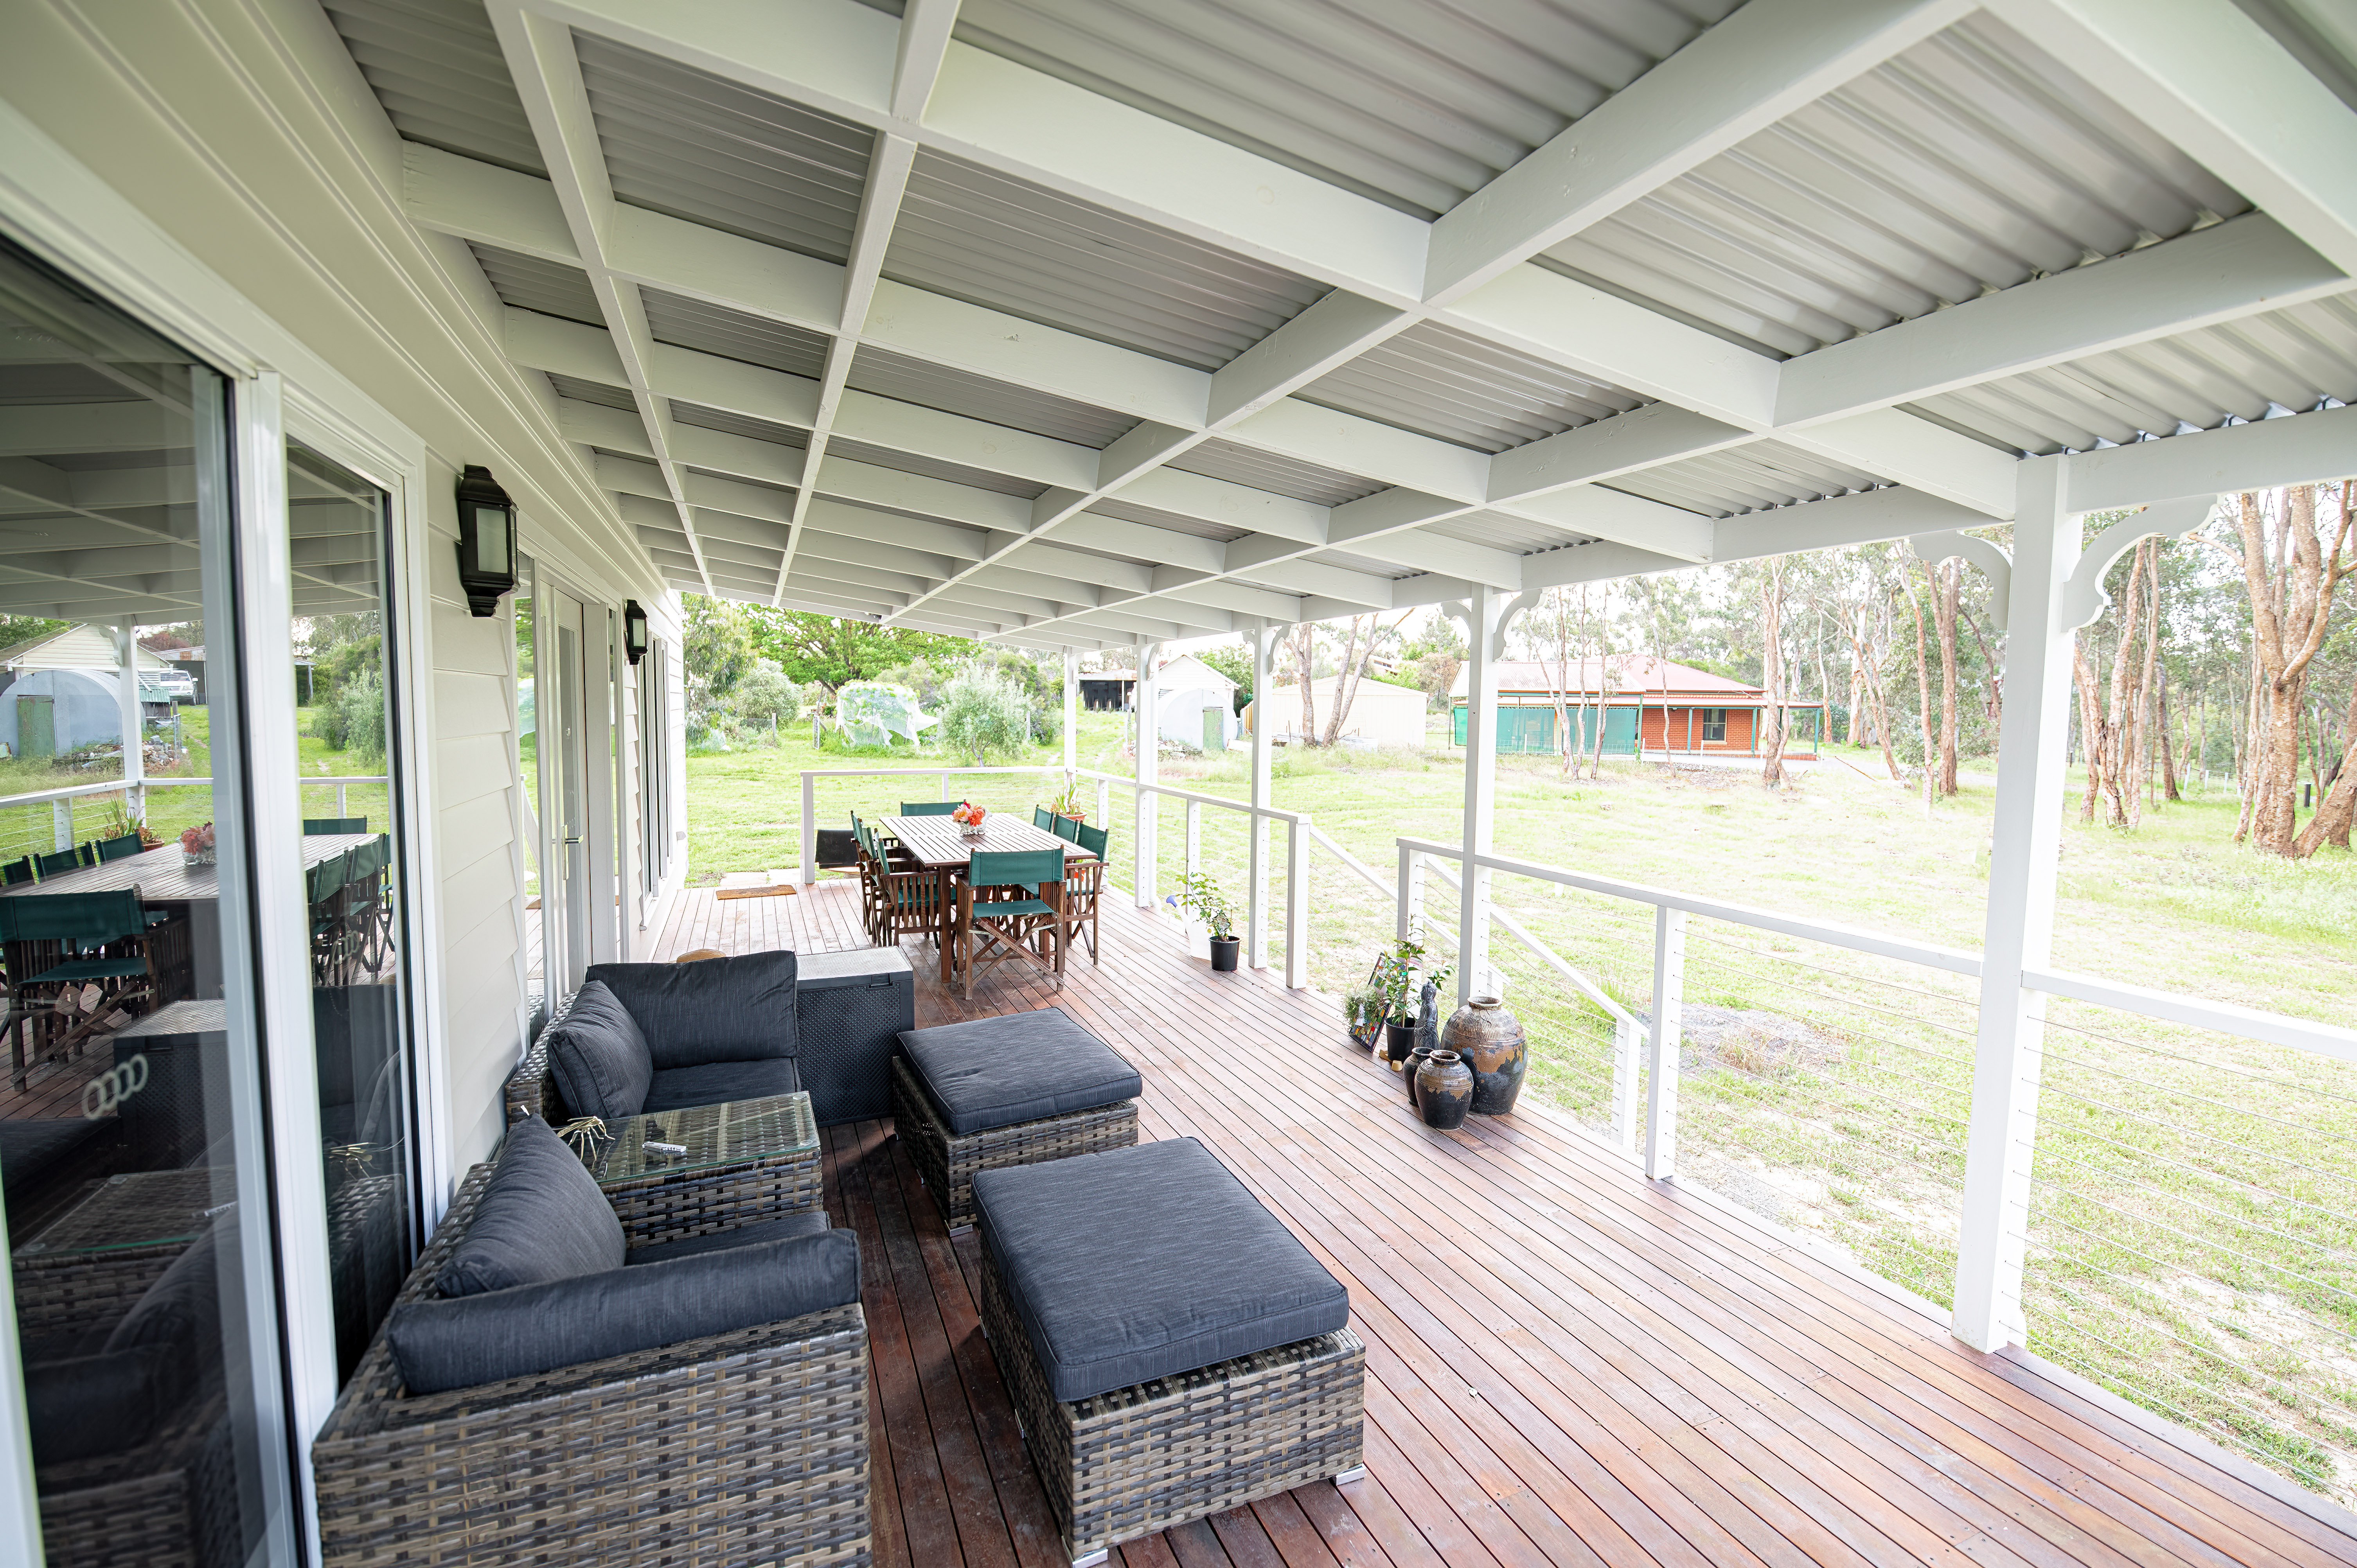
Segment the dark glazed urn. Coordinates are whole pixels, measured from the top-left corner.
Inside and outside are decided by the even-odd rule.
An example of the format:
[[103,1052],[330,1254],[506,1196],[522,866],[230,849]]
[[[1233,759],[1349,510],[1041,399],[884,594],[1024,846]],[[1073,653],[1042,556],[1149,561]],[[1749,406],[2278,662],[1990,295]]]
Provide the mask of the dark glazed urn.
[[1402,1069],[1405,1090],[1411,1106],[1417,1103],[1417,1074],[1437,1046],[1419,1043],[1414,1048]]
[[1416,1105],[1427,1125],[1439,1130],[1451,1130],[1462,1126],[1471,1107],[1475,1087],[1474,1075],[1455,1052],[1443,1048],[1426,1058],[1417,1073]]
[[1441,1032],[1441,1047],[1458,1053],[1474,1075],[1472,1112],[1487,1115],[1505,1114],[1512,1110],[1528,1069],[1528,1050],[1525,1031],[1497,996],[1475,996],[1456,1011]]

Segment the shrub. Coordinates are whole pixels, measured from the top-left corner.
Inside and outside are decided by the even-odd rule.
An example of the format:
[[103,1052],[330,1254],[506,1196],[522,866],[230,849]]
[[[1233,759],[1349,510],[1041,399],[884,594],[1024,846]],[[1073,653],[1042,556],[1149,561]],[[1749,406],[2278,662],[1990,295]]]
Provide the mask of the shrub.
[[968,667],[942,686],[938,715],[942,740],[975,766],[1020,754],[1033,742],[1036,711],[1020,684],[978,663]]

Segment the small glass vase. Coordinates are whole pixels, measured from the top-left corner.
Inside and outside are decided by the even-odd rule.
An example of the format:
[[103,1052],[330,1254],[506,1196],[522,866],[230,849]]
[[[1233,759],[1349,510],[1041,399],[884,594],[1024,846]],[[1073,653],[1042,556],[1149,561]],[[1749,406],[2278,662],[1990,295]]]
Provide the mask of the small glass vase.
[[217,846],[195,850],[182,849],[184,865],[190,866],[208,866],[217,865]]

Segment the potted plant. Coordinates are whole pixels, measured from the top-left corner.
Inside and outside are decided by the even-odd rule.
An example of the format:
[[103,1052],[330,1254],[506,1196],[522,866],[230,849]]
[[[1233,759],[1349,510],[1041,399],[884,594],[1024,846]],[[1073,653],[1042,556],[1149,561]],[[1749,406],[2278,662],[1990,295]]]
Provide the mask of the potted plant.
[[1241,940],[1232,932],[1232,916],[1227,898],[1213,878],[1201,872],[1184,875],[1179,889],[1166,900],[1208,928],[1212,970],[1217,972],[1233,972],[1237,968]]
[[1421,940],[1420,927],[1400,939],[1377,961],[1370,982],[1382,998],[1386,1056],[1394,1064],[1405,1060],[1415,1047],[1415,999],[1422,984],[1428,981],[1438,986],[1451,972],[1451,966],[1426,969],[1427,950]]
[[1082,802],[1082,791],[1075,777],[1068,775],[1065,789],[1051,800],[1049,809],[1053,815],[1070,820],[1077,824],[1085,821],[1085,809]]

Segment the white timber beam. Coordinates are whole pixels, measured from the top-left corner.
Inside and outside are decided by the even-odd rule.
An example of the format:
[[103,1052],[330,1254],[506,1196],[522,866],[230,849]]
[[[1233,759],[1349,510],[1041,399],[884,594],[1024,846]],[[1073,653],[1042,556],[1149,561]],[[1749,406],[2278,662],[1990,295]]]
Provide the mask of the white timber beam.
[[2349,478],[2357,474],[2357,404],[2077,454],[2070,459],[2068,504],[2073,513],[2125,508],[2186,496],[2225,493]]
[[2119,105],[2214,173],[2343,272],[2357,276],[2357,110],[2352,110],[2237,5],[2218,0],[1992,0],[1988,9],[2035,40]]
[[1461,202],[1433,225],[1422,293],[1425,300],[1443,302],[1490,282],[1518,263],[1594,224],[1964,16],[1973,8],[1967,0],[1750,0]]

